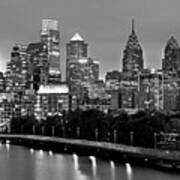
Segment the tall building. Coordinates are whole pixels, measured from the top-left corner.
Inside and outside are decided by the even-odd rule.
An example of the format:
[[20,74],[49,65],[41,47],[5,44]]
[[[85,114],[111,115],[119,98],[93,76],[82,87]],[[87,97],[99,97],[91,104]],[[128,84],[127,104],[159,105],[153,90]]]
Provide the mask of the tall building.
[[134,20],[132,20],[132,31],[128,39],[125,49],[123,53],[123,73],[129,74],[128,75],[132,78],[136,78],[138,74],[143,68],[143,51],[140,44],[137,36],[135,32],[135,29]]
[[78,34],[80,33],[76,33],[71,39],[69,43],[67,45],[67,52],[66,57],[67,55],[67,60],[70,59],[78,59],[87,58],[88,56],[88,44],[84,42],[83,38]]
[[172,36],[171,36],[167,43],[165,47],[164,54],[164,59],[162,61],[162,68],[164,72],[172,71],[176,72],[174,71],[179,71],[180,69],[180,48],[178,43],[176,39]]
[[146,69],[139,74],[139,109],[154,110],[162,110],[163,108],[163,74],[161,71],[157,71]]
[[20,44],[16,44],[13,48],[11,54],[11,59],[7,64],[7,68],[5,73],[6,89],[7,92],[20,92],[24,91],[27,86],[28,82],[28,71],[27,56],[26,52],[27,46],[25,45]]
[[84,42],[83,38],[78,34],[80,33],[76,33],[71,39],[69,43],[67,43],[66,48],[66,79],[69,84],[70,79],[69,64],[74,61],[76,61],[80,59],[83,59],[88,57],[88,44]]
[[70,90],[72,96],[76,96],[80,103],[81,102],[82,102],[85,91],[85,90],[89,85],[89,84],[94,82],[98,80],[99,78],[99,61],[88,57],[88,44],[84,42],[83,38],[77,33],[76,33],[69,42],[66,47],[67,52],[66,53],[67,58],[66,63],[66,77]]
[[70,89],[71,94],[77,96],[79,100],[83,96],[85,88],[86,88],[91,84],[98,80],[99,78],[99,61],[91,59],[92,58],[85,58],[83,59],[71,60],[67,63],[68,67],[68,82]]
[[4,92],[5,90],[5,80],[4,75],[1,71],[0,74],[0,93]]
[[38,90],[40,85],[46,85],[48,82],[48,73],[49,69],[48,54],[48,49],[46,45],[42,43],[30,43],[27,48],[27,55],[28,67],[29,79],[28,83],[29,83],[31,87],[28,87],[37,91]]
[[43,19],[42,21],[41,38],[41,42],[47,45],[48,49],[48,53],[49,69],[49,83],[52,84],[56,83],[57,84],[61,82],[61,78],[60,63],[60,34],[59,30],[58,21],[57,20],[47,19]]

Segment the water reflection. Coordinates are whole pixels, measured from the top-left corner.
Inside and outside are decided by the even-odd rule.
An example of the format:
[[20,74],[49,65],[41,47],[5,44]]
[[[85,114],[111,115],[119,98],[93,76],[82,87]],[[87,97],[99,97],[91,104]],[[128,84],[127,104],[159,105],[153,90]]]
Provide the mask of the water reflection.
[[[79,156],[75,153],[71,155],[54,153],[50,151],[36,150],[32,148],[30,149],[23,147],[16,146],[10,145],[10,151],[5,150],[7,145],[2,145],[0,156],[0,173],[1,175],[0,180],[11,180],[15,179],[20,180],[56,180],[102,180],[145,180],[143,179],[150,180],[179,180],[179,174],[169,174],[166,172],[157,171],[153,169],[146,168],[133,166],[133,169],[130,163],[124,164],[120,164],[113,161],[105,161],[97,158],[93,156]],[[52,153],[52,156],[49,155]]]
[[31,155],[32,154],[34,153],[34,149],[32,147],[30,150]]
[[48,152],[49,156],[53,156],[53,152],[51,150]]
[[42,157],[44,154],[43,150],[41,150],[43,149],[39,150],[39,155]]
[[77,154],[73,154],[74,168],[76,170],[80,169],[79,168],[79,165],[78,158]]
[[132,180],[133,178],[133,173],[131,165],[128,163],[125,164],[126,168],[127,180]]
[[110,161],[111,175],[111,179],[114,180],[115,180],[115,163],[112,161]]
[[96,158],[93,156],[89,156],[90,162],[91,160],[92,168],[92,172],[94,177],[96,177],[97,171]]
[[10,148],[10,144],[5,144],[6,149],[8,152]]

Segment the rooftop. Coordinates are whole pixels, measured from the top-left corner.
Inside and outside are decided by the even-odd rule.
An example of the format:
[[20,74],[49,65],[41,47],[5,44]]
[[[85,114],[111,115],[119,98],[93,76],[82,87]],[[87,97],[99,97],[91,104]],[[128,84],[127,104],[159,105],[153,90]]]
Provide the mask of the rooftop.
[[69,93],[69,89],[67,85],[65,84],[61,84],[59,85],[41,85],[38,91],[38,94],[65,94]]
[[71,41],[84,41],[83,38],[78,34],[80,33],[76,33],[71,39]]

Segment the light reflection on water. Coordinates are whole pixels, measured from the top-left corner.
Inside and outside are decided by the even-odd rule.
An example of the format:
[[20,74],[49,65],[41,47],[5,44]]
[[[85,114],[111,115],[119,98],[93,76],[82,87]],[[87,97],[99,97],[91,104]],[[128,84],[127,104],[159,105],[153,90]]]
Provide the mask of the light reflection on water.
[[129,180],[133,180],[133,173],[131,165],[128,163],[125,164],[126,168],[127,179]]
[[15,179],[22,180],[52,180],[56,179],[61,180],[117,180],[121,179],[124,180],[161,180],[159,179],[168,180],[179,180],[180,175],[174,174],[169,174],[165,172],[156,171],[156,170],[139,167],[133,166],[133,167],[128,163],[124,164],[116,163],[113,161],[105,161],[97,158],[93,156],[79,156],[75,153],[71,155],[65,154],[58,154],[51,151],[47,151],[31,149],[24,147],[12,146],[14,145],[9,146],[10,151],[7,151],[7,145],[2,145],[0,148],[0,180],[11,180]]
[[77,170],[79,169],[79,165],[78,158],[77,154],[73,154],[72,156],[73,156],[74,165],[74,169]]
[[112,161],[110,161],[111,175],[111,179],[114,180],[115,180],[115,163]]
[[49,153],[49,156],[53,156],[53,153],[50,149],[48,153]]
[[96,159],[97,158],[93,156],[89,156],[90,162],[91,160],[92,168],[92,173],[94,177],[96,177],[97,171]]

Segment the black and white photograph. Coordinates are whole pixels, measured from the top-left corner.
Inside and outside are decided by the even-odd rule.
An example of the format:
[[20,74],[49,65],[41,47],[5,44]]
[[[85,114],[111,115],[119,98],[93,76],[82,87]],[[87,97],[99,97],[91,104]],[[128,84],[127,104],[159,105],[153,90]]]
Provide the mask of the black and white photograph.
[[31,0],[0,0],[0,180],[180,180],[180,175],[180,0]]

